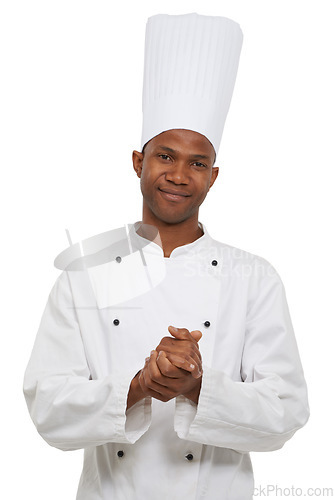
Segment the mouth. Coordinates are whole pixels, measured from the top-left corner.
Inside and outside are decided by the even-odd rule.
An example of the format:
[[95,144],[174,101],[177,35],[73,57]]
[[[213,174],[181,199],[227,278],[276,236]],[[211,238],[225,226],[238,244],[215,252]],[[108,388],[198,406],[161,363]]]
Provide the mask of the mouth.
[[169,189],[164,190],[159,188],[158,189],[164,199],[166,199],[170,201],[183,201],[188,197],[191,195],[189,194],[181,191]]

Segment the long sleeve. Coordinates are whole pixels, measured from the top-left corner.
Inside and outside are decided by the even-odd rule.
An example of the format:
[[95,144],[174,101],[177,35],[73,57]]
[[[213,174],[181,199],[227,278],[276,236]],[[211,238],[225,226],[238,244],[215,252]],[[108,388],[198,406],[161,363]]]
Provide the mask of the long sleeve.
[[65,272],[60,275],[51,292],[43,315],[32,353],[24,376],[24,393],[31,417],[39,433],[51,445],[64,450],[69,450],[101,445],[108,442],[131,443],[135,442],[149,428],[151,415],[150,401],[146,399],[138,403],[126,414],[127,396],[131,380],[135,373],[134,368],[117,372],[96,380],[92,379],[73,302],[67,274]]
[[283,284],[275,271],[268,264],[261,278],[250,280],[248,296],[248,310],[245,325],[244,345],[241,362],[240,381],[232,380],[224,371],[224,365],[219,370],[204,365],[201,391],[198,406],[181,397],[176,401],[175,428],[179,437],[204,444],[234,449],[241,452],[258,451],[268,451],[278,449],[300,428],[307,422],[309,415],[306,385],[292,326]]

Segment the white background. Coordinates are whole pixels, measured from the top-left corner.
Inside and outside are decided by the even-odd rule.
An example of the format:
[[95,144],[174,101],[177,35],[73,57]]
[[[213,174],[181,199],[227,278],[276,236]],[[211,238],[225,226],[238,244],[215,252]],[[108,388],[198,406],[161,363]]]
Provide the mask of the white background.
[[58,272],[53,266],[54,257],[68,245],[64,228],[69,228],[73,241],[141,219],[141,194],[131,161],[132,149],[140,149],[142,81],[145,25],[148,16],[158,13],[180,14],[189,12],[230,17],[239,22],[245,35],[237,81],[217,163],[221,170],[218,179],[201,208],[200,219],[214,238],[265,257],[273,264],[283,279],[309,388],[311,414],[310,423],[278,452],[252,454],[257,486],[276,485],[282,488],[334,487],[332,456],[333,391],[331,366],[333,342],[333,180],[333,62],[334,32],[331,0],[254,0],[130,1],[124,2],[75,0],[25,1],[7,0],[0,4],[1,229],[2,348],[1,411],[2,491],[7,491],[6,500],[26,497],[38,500],[74,500],[82,463],[82,451],[64,452],[51,448],[38,436],[28,414],[22,392],[22,378],[48,294]]

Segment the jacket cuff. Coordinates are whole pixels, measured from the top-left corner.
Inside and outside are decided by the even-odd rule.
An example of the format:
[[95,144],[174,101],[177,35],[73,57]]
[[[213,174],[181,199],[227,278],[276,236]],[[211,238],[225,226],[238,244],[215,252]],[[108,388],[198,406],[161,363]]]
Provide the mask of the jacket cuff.
[[132,444],[136,442],[148,429],[150,427],[152,414],[151,407],[151,398],[149,397],[139,401],[127,410],[127,402],[129,389],[134,375],[135,370],[132,369],[131,372],[122,373],[117,376],[117,387],[119,388],[117,396],[117,411],[116,409],[118,425],[119,442],[123,442]]
[[152,413],[152,405],[151,398],[147,397],[133,405],[130,409],[126,411],[125,434],[128,441],[132,444],[136,442],[149,428],[151,423]]

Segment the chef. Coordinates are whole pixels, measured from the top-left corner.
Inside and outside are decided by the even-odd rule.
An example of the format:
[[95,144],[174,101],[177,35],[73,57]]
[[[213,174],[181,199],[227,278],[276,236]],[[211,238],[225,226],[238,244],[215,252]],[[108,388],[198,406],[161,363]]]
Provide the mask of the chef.
[[84,449],[84,465],[77,496],[78,500],[206,499],[248,500],[252,498],[254,486],[249,452],[279,450],[306,422],[309,415],[306,386],[282,282],[275,269],[264,259],[214,240],[198,217],[200,207],[217,178],[219,170],[215,163],[235,81],[242,42],[242,33],[238,24],[226,18],[189,14],[176,16],[158,15],[148,19],[146,33],[143,105],[142,150],[133,152],[133,167],[139,179],[143,200],[142,220],[85,242],[79,249],[74,245],[57,258],[56,263],[63,270],[50,293],[25,376],[24,392],[32,419],[42,437],[52,446],[65,450]]

